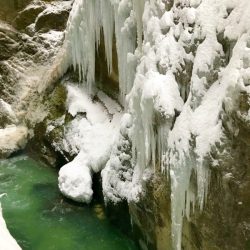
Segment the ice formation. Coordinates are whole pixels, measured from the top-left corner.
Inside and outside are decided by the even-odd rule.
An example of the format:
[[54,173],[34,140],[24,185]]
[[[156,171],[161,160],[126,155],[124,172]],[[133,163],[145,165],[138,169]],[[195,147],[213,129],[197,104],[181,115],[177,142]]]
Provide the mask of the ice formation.
[[[86,80],[87,86],[91,89],[95,81],[95,54],[98,49],[100,41],[100,32],[103,31],[104,41],[108,68],[108,72],[112,73],[112,61],[113,39],[114,33],[116,40],[116,46],[118,57],[119,77],[121,100],[123,103],[126,94],[131,90],[135,72],[136,63],[133,55],[136,47],[136,25],[138,28],[138,43],[142,44],[142,26],[143,0],[131,2],[131,0],[114,1],[106,0],[102,1],[96,0],[91,1],[81,0],[75,0],[68,22],[63,50],[63,60],[59,54],[58,59],[61,63],[61,69],[66,68],[72,63],[74,68],[79,70],[79,75],[81,79]],[[134,6],[136,11],[132,11]]]
[[[209,162],[210,152],[223,142],[223,109],[231,110],[233,93],[242,90],[249,92],[249,53],[250,41],[249,34],[250,24],[249,20],[250,4],[248,0],[237,1],[227,0],[177,0],[171,6],[171,1],[116,0],[94,1],[75,0],[68,25],[64,46],[68,56],[68,64],[72,63],[79,71],[79,75],[86,80],[89,86],[93,85],[95,80],[95,55],[100,39],[100,29],[103,28],[108,70],[112,72],[112,56],[113,28],[115,35],[118,60],[120,92],[126,111],[121,121],[120,132],[113,147],[111,155],[107,154],[101,165],[108,161],[102,173],[104,196],[116,203],[122,199],[138,201],[143,191],[142,182],[146,181],[155,168],[159,167],[169,175],[171,184],[171,197],[172,235],[173,249],[181,249],[183,215],[189,218],[191,209],[197,207],[202,210],[206,201],[209,182]],[[91,186],[85,156],[80,165],[78,159],[83,156],[76,157],[76,168],[85,163],[82,171],[87,173],[87,179],[78,179],[77,183],[85,182],[87,187]],[[221,42],[221,38],[229,40],[227,46]],[[194,173],[197,183],[192,183],[191,177]],[[86,197],[90,196],[92,191],[88,191]]]
[[[103,168],[108,160],[113,142],[119,127],[121,109],[119,105],[100,91],[96,94],[100,102],[93,102],[91,98],[87,95],[87,91],[71,84],[67,86],[68,92],[67,104],[68,112],[75,118],[65,127],[65,137],[62,148],[73,155],[77,154],[74,160],[61,168],[59,174],[59,187],[62,193],[76,201],[89,203],[92,199],[93,192],[92,189],[92,174],[100,172]],[[53,127],[48,130],[52,130],[55,128]],[[63,116],[60,120],[64,120]],[[59,151],[61,150],[59,146]]]

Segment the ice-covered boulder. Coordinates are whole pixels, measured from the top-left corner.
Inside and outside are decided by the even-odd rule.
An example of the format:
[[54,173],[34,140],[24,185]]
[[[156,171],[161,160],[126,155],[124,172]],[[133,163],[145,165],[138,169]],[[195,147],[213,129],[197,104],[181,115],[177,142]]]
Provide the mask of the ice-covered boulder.
[[[67,107],[68,113],[74,118],[65,127],[63,140],[59,141],[53,141],[52,143],[56,150],[60,152],[67,152],[72,155],[77,155],[75,159],[61,168],[59,174],[59,188],[64,195],[76,201],[88,203],[91,201],[93,193],[92,186],[92,175],[101,171],[104,167],[110,156],[113,143],[118,131],[121,115],[121,107],[113,100],[100,91],[97,93],[95,102],[87,95],[86,90],[77,87],[71,84],[67,86],[68,93],[67,96]],[[55,128],[62,122],[64,122],[65,117],[63,116],[49,126],[48,125],[47,133],[52,133]]]
[[59,174],[59,179],[58,177],[60,191],[67,197],[73,200],[80,202],[88,203],[91,202],[93,193],[92,186],[92,173],[91,169],[87,166],[86,167],[85,162],[84,155],[78,155],[73,161],[67,164],[60,169]]

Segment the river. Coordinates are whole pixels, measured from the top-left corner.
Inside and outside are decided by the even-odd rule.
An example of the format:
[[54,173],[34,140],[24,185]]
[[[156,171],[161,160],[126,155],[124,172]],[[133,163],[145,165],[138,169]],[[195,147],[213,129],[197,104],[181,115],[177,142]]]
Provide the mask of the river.
[[66,200],[59,192],[57,185],[57,171],[24,155],[5,160],[0,161],[0,193],[8,193],[1,200],[4,218],[11,233],[21,247],[28,250],[133,250],[137,249],[134,243],[110,223],[106,217],[104,208],[102,204],[94,201],[90,206],[73,203]]

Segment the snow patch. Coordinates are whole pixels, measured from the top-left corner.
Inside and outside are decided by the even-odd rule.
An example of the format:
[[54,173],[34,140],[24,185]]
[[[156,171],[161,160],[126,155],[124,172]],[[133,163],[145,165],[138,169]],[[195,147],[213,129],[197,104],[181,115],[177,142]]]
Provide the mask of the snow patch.
[[104,167],[109,158],[114,139],[118,131],[121,114],[119,113],[121,109],[117,103],[108,97],[102,92],[96,94],[101,97],[102,102],[94,102],[88,95],[86,90],[73,85],[68,85],[67,88],[68,92],[67,101],[68,112],[75,117],[65,128],[65,132],[64,147],[72,154],[78,154],[74,160],[62,167],[59,173],[59,187],[63,194],[75,200],[87,203],[91,201],[93,192],[92,189],[92,174],[100,172]]
[[[0,249],[5,250],[21,250],[20,246],[19,246],[15,240],[11,235],[8,230],[4,219],[3,217],[1,203],[0,205]],[[0,197],[1,199],[1,194]]]

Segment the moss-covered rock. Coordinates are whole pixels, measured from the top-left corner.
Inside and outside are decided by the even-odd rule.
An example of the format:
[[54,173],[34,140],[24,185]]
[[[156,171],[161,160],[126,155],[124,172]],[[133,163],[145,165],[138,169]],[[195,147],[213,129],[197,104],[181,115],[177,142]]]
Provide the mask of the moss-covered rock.
[[48,119],[53,121],[60,117],[66,113],[66,105],[67,91],[64,85],[60,84],[57,84],[54,90],[48,98],[48,100],[46,96],[45,98],[45,102],[47,103],[49,111]]
[[[34,129],[34,135],[28,144],[27,149],[31,154],[35,155],[50,165],[54,167],[58,166],[65,162],[64,153],[56,151],[56,144],[62,142],[64,135],[64,127],[65,123],[64,119],[66,111],[66,100],[67,94],[65,86],[59,83],[57,83],[55,88],[50,95],[44,97],[43,101],[43,105],[47,107],[48,113],[46,118],[41,122],[37,124]],[[55,123],[58,119],[62,118],[60,123]],[[53,127],[52,131],[48,129],[49,125]]]

